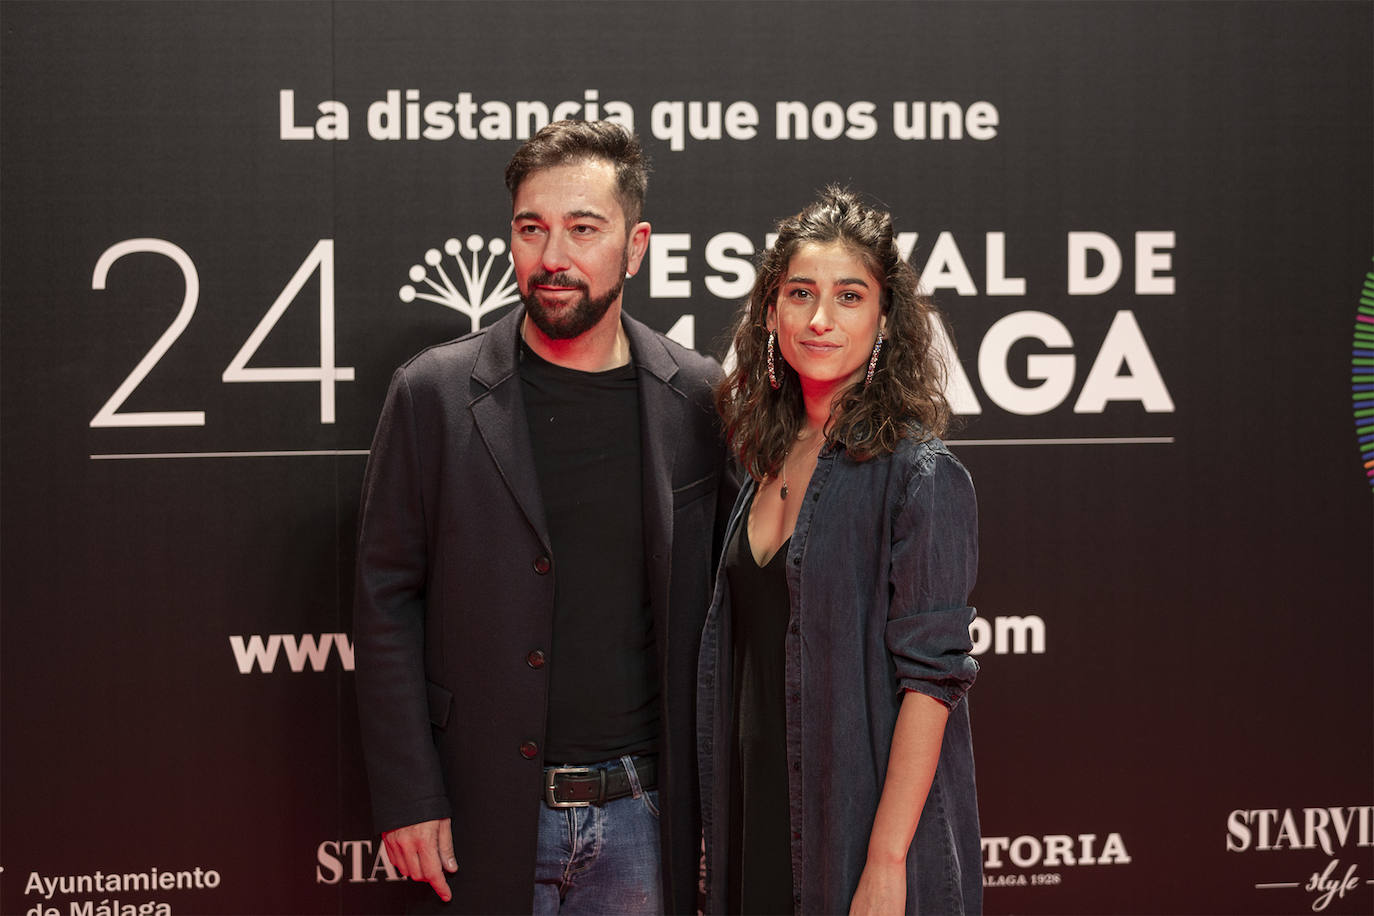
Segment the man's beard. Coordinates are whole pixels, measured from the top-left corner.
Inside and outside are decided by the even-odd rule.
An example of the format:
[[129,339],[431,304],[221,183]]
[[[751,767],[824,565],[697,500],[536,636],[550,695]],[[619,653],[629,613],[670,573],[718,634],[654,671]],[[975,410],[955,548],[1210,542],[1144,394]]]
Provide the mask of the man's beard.
[[[545,337],[555,340],[569,340],[580,336],[597,325],[620,295],[623,289],[628,258],[628,250],[622,257],[622,263],[616,283],[602,296],[591,299],[587,285],[576,281],[564,274],[551,275],[541,269],[530,275],[527,284],[529,291],[521,296],[530,318]],[[580,298],[554,309],[546,308],[538,299],[536,286],[541,285],[576,287],[582,292]]]

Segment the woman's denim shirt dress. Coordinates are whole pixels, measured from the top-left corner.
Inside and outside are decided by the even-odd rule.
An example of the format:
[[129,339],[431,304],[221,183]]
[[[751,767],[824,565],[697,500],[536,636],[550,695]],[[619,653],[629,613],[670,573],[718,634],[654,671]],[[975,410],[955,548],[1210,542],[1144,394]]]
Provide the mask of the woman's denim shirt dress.
[[[981,854],[968,705],[964,698],[978,671],[968,628],[975,611],[966,604],[977,568],[977,505],[969,474],[938,439],[904,440],[892,455],[856,462],[841,449],[823,449],[809,484],[785,560],[791,606],[785,646],[786,733],[795,906],[800,913],[846,913],[866,860],[868,841],[887,768],[892,736],[905,689],[930,695],[950,708],[939,764],[907,859],[907,913],[970,913],[982,911]],[[732,733],[730,590],[719,571],[699,653],[698,746],[706,847],[706,912],[725,911]],[[749,480],[739,496],[724,540],[728,545],[757,486]]]

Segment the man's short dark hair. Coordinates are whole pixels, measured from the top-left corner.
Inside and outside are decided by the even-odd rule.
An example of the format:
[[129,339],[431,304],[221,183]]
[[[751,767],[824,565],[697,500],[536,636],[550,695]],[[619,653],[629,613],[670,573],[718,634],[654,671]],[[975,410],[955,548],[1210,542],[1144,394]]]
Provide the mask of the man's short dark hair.
[[615,122],[605,121],[563,120],[549,124],[524,143],[513,156],[505,172],[505,183],[513,199],[522,183],[531,173],[548,168],[591,160],[604,160],[613,165],[616,172],[616,197],[625,215],[627,230],[640,220],[647,187],[649,166],[638,138],[630,131]]

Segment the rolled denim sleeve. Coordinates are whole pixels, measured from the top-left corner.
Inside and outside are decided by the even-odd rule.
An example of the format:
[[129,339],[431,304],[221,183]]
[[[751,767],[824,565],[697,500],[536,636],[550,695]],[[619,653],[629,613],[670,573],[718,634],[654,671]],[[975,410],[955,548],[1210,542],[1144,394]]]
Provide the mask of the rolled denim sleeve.
[[971,479],[962,465],[948,452],[928,445],[920,450],[893,522],[890,573],[891,600],[885,634],[886,645],[894,661],[899,688],[927,694],[952,709],[970,688],[978,673],[978,664],[969,654],[972,647],[969,626],[976,612],[967,602],[976,578],[978,553],[976,499]]

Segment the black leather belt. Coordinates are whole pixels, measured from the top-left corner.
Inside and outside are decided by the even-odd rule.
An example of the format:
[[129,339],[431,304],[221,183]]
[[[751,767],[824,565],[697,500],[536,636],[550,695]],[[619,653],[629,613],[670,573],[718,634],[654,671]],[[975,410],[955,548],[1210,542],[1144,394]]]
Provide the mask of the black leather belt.
[[[630,777],[624,766],[617,763],[613,766],[598,767],[580,766],[545,767],[545,802],[553,808],[600,806],[610,801],[633,794]],[[631,761],[634,766],[641,790],[656,789],[656,757],[634,757]]]

